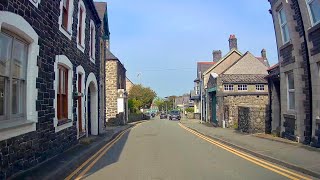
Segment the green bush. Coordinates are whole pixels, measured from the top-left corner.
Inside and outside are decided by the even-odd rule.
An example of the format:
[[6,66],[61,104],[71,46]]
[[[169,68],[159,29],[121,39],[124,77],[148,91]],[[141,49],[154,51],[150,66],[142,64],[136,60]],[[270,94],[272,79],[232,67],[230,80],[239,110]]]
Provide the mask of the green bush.
[[194,112],[194,108],[193,107],[189,107],[184,110],[189,113],[193,113]]

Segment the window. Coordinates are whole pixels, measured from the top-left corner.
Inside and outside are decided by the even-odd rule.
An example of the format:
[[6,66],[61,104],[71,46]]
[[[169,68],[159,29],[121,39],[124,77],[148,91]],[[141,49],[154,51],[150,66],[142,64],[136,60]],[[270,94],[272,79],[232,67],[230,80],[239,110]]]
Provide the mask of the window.
[[256,86],[256,90],[259,91],[264,91],[265,89],[264,90],[264,85],[262,84],[257,84]]
[[[55,115],[53,124],[55,128],[55,132],[58,132],[62,130],[72,126],[73,114],[73,94],[74,96],[73,77],[74,74],[73,69],[73,65],[66,55],[56,55],[54,64],[55,78],[53,82],[53,86],[55,91],[55,96],[53,104],[55,111]],[[74,87],[77,88],[77,85]],[[74,90],[77,91],[77,89]]]
[[85,5],[84,5],[82,0],[79,1],[78,12],[78,18],[77,35],[77,47],[83,52],[84,52],[85,46],[85,30],[86,22],[85,24],[86,12]]
[[290,110],[294,110],[295,108],[295,97],[294,80],[294,75],[292,71],[286,74],[287,76],[287,90],[288,92],[287,97],[288,109]]
[[0,120],[8,120],[17,119],[25,116],[26,102],[25,104],[26,90],[27,56],[28,44],[25,42],[17,36],[13,34],[4,32],[0,32]]
[[73,13],[73,1],[75,0],[60,0],[60,14],[58,23],[59,25],[59,29],[67,38],[71,40],[72,34]]
[[286,17],[285,10],[283,8],[278,12],[278,16],[281,30],[282,40],[283,44],[287,43],[287,41],[288,43],[290,38],[289,35],[289,31]]
[[239,84],[238,87],[238,91],[247,91],[247,85],[245,84]]
[[90,56],[92,61],[94,62],[95,56],[95,42],[96,44],[95,35],[95,26],[93,21],[91,19],[90,22]]
[[60,65],[58,65],[58,81],[57,104],[57,116],[58,120],[67,119],[68,119],[68,69]]
[[234,91],[234,85],[230,84],[225,84],[224,87],[224,91]]
[[308,7],[310,15],[311,20],[313,25],[318,24],[320,21],[320,0],[307,0]]
[[63,2],[62,17],[62,25],[67,31],[68,27],[69,11],[69,0],[62,0]]

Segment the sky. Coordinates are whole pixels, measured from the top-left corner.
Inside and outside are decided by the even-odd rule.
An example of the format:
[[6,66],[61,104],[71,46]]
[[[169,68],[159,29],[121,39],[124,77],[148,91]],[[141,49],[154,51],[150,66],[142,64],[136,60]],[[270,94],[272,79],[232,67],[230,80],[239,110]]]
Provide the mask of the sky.
[[261,56],[261,49],[266,48],[269,62],[272,65],[276,63],[278,58],[272,18],[268,11],[270,7],[268,0],[153,0],[107,0],[110,32],[110,44],[111,52],[120,59],[127,69],[127,77],[135,84],[141,84],[151,88],[161,97],[173,95],[181,95],[189,92],[193,89],[194,85],[193,81],[196,77],[196,61],[212,61],[212,50],[221,50],[224,56],[229,50],[228,41],[230,34],[235,34],[238,40],[238,49],[243,53],[248,51],[257,56]]

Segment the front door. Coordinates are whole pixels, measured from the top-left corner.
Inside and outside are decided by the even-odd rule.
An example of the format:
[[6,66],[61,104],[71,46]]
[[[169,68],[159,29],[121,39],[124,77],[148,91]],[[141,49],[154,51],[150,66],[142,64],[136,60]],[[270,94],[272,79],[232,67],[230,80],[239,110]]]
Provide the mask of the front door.
[[[83,131],[82,126],[82,96],[78,96],[78,119],[79,125],[78,123],[79,127],[79,133],[80,135]],[[78,92],[81,93],[82,93],[82,74],[79,74],[78,77]]]
[[90,88],[88,88],[87,104],[88,112],[87,110],[88,114],[87,116],[88,118],[88,135],[91,135],[91,95]]
[[216,92],[212,92],[214,93],[211,93],[212,97],[212,122],[216,124],[217,124],[216,111],[216,106],[217,108],[216,102],[217,104],[216,99]]

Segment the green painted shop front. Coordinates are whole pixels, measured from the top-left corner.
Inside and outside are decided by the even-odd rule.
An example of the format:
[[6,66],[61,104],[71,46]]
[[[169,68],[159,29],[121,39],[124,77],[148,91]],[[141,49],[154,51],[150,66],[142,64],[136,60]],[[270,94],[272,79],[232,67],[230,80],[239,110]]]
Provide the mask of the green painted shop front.
[[216,111],[217,104],[216,89],[215,87],[208,89],[208,93],[210,97],[211,102],[208,103],[211,103],[211,110],[210,108],[211,114],[211,122],[217,125],[218,124],[217,120]]

